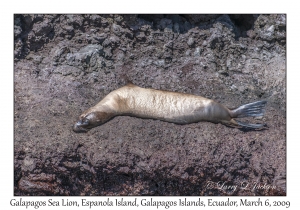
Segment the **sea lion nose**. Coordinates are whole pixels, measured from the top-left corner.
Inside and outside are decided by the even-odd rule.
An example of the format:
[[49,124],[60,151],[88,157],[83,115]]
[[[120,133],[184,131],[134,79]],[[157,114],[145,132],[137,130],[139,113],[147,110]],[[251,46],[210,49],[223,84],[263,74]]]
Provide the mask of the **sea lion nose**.
[[86,132],[89,130],[84,128],[81,126],[86,124],[81,121],[83,120],[79,120],[79,121],[75,123],[73,127],[73,131],[77,133]]
[[73,131],[76,132],[80,132],[80,126],[78,126],[78,122],[76,122],[73,127]]

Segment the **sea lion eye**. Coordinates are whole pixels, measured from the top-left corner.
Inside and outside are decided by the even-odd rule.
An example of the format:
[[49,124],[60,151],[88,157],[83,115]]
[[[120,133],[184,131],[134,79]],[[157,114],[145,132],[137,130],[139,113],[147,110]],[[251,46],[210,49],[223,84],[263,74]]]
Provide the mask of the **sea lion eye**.
[[89,119],[85,117],[80,121],[82,121],[82,125],[88,125],[89,123]]

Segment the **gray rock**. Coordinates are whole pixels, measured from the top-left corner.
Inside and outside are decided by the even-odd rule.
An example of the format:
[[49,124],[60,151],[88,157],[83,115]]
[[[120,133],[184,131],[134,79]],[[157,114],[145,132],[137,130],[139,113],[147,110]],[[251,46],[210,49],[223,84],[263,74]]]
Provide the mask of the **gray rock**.
[[203,49],[199,47],[197,47],[194,52],[194,56],[199,57],[200,56],[202,51],[203,51]]
[[193,37],[190,37],[187,42],[187,43],[190,47],[194,45],[195,42]]
[[81,71],[81,70],[75,67],[66,65],[62,65],[64,66],[59,66],[56,68],[55,68],[53,72],[56,73],[58,73],[64,76],[71,75],[75,76],[76,77],[80,75]]
[[104,51],[102,46],[98,45],[87,45],[75,53],[68,53],[66,56],[67,64],[71,66],[74,66],[82,70],[87,69],[90,67],[95,67],[90,70],[95,70],[96,66],[97,58],[104,55]]

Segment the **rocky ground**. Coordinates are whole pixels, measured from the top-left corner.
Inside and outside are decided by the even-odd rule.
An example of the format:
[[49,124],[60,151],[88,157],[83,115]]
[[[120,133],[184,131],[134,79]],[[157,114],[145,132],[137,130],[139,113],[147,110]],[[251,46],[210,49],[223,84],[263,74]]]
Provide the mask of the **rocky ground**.
[[[15,55],[14,68],[14,191],[15,195],[286,195],[286,15],[278,15],[106,15],[29,15],[17,14],[14,18],[14,51]],[[184,125],[178,125],[157,120],[120,116],[86,133],[77,134],[72,131],[72,126],[83,111],[99,102],[106,94],[126,84],[126,79],[142,87],[152,88],[194,94],[213,99],[231,108],[262,99],[268,99],[268,104],[265,117],[251,120],[255,122],[265,122],[269,128],[262,130],[245,130],[207,122]],[[234,190],[226,186],[239,186]]]

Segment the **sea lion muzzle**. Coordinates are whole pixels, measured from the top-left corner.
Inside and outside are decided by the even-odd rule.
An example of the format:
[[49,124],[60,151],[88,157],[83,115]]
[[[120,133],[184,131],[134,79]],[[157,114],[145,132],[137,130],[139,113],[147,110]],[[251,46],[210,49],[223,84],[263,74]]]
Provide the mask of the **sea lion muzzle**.
[[88,120],[84,119],[85,120],[80,120],[74,124],[73,129],[74,132],[78,133],[82,132],[86,132],[90,130],[89,127],[88,129],[89,124]]

